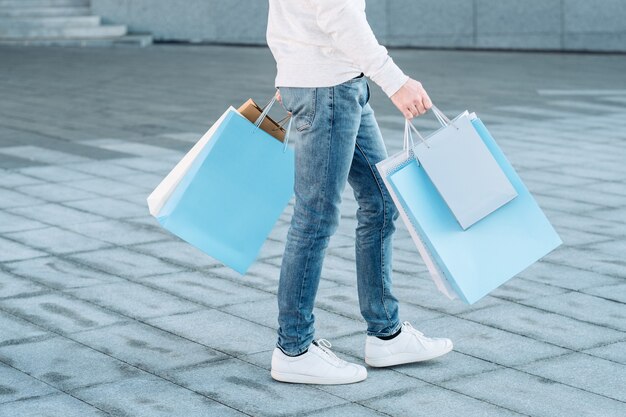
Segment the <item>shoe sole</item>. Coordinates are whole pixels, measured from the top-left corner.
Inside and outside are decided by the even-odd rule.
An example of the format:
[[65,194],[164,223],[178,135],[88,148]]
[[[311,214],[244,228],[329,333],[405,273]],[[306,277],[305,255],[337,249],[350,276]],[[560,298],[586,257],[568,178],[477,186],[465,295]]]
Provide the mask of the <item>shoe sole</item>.
[[425,356],[417,356],[413,354],[407,353],[395,355],[388,357],[378,358],[374,359],[365,357],[365,363],[372,367],[385,367],[403,364],[421,362],[433,359],[444,355],[448,353],[453,350],[453,345],[450,345],[450,347],[443,351],[435,353]]
[[316,377],[307,375],[287,373],[283,373],[272,370],[271,373],[271,377],[275,380],[282,382],[306,384],[315,384],[332,385],[356,383],[366,379],[367,375],[363,377],[354,377],[339,379],[333,379]]

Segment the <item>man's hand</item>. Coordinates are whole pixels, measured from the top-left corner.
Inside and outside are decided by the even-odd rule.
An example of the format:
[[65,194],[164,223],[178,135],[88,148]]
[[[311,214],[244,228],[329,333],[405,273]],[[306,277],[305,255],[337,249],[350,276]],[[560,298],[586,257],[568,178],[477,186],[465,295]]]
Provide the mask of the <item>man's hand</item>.
[[282,105],[282,98],[279,90],[277,88],[275,96],[281,105]]
[[425,113],[432,107],[432,103],[427,93],[420,82],[412,79],[409,79],[397,92],[390,97],[391,100],[396,107],[401,111],[405,118],[410,119]]

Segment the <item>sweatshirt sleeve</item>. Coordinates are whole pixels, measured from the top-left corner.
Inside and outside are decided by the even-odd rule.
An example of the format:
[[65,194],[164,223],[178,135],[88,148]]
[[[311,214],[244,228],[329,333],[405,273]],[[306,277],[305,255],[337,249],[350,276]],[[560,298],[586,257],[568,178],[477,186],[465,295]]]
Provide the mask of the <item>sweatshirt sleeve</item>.
[[367,76],[382,88],[386,95],[390,97],[401,88],[409,78],[393,61],[385,47],[379,44],[367,20],[361,1],[349,0],[309,0],[313,6],[316,14],[317,23],[321,30],[329,35],[332,39],[335,47],[351,59],[361,70]]

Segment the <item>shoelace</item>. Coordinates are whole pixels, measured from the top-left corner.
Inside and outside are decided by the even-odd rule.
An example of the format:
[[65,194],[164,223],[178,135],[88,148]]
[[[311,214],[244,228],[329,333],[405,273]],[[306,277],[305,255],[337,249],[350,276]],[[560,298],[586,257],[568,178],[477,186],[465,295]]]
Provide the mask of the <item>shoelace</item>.
[[326,339],[318,339],[315,341],[315,345],[329,356],[330,361],[336,365],[343,365],[348,362],[341,359],[334,354],[330,349],[333,345]]
[[415,335],[417,339],[424,349],[425,349],[429,348],[425,345],[424,341],[429,339],[424,335],[424,334],[413,327],[410,322],[404,320],[403,324],[407,329],[410,332]]

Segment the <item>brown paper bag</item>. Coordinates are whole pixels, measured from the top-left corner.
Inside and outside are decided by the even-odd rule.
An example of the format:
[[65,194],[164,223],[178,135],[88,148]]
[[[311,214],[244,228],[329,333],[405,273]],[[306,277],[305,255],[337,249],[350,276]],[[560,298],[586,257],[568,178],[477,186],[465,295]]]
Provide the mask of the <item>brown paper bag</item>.
[[[285,129],[279,125],[279,124],[268,116],[262,121],[260,128],[281,142],[284,142]],[[263,111],[264,110],[260,107],[250,98],[242,105],[238,109],[239,113],[246,117],[250,122],[255,123],[256,121]]]

